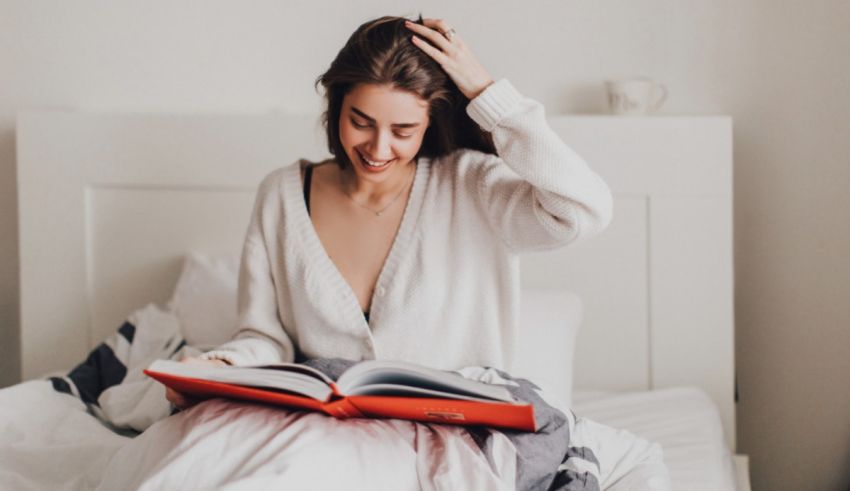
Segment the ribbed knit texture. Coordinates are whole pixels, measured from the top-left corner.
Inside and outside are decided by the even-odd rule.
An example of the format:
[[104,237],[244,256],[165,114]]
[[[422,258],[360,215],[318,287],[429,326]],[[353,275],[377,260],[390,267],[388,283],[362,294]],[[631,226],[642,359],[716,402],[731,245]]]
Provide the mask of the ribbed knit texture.
[[470,102],[466,112],[483,128],[492,133],[499,157],[465,149],[435,160],[419,159],[410,196],[398,232],[376,284],[367,325],[355,294],[328,257],[311,222],[303,200],[299,164],[288,166],[269,174],[260,185],[243,251],[239,282],[239,329],[233,340],[204,356],[208,358],[221,358],[238,365],[294,361],[297,351],[306,358],[387,359],[404,360],[444,369],[475,365],[510,370],[518,332],[519,284],[518,252],[559,247],[600,232],[611,220],[612,198],[606,183],[548,127],[542,105],[519,94],[507,80],[499,80]]

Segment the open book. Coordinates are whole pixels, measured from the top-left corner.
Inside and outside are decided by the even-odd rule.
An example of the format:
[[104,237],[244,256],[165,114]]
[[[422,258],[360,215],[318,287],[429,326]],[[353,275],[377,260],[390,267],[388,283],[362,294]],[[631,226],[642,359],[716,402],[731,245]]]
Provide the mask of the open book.
[[238,367],[180,363],[166,360],[157,360],[146,370],[146,374],[176,391],[198,397],[228,397],[324,412],[335,417],[393,418],[466,425],[481,425],[535,432],[533,407],[526,402],[516,401],[505,387],[469,380],[456,373],[437,370],[409,363],[384,361],[364,361],[350,367],[335,382],[322,372],[306,365],[288,363],[275,365]]

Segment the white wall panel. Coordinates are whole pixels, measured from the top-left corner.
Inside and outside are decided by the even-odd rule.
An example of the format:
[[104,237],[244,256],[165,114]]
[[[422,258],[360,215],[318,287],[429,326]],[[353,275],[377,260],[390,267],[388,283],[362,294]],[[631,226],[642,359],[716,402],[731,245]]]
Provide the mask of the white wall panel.
[[646,198],[639,196],[618,196],[615,200],[615,217],[608,229],[598,237],[555,251],[529,254],[522,258],[522,286],[545,288],[569,288],[580,296],[583,303],[583,322],[577,338],[574,368],[575,387],[582,388],[623,389],[628,388],[650,388],[648,319],[649,305],[647,249],[648,239]]
[[90,289],[91,327],[89,345],[93,346],[115,331],[128,314],[147,301],[165,305],[170,298],[186,252],[195,250],[215,254],[239,254],[254,199],[255,188],[226,190],[182,189],[137,189],[98,186],[88,190],[87,222],[89,230],[87,244],[88,282]]

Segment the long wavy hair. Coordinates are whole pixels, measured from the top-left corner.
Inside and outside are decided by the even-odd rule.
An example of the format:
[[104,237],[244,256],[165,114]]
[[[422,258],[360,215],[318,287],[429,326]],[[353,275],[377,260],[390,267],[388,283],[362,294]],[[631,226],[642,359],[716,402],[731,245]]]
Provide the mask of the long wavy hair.
[[[465,112],[468,100],[438,63],[411,42],[412,31],[404,26],[405,18],[386,16],[362,24],[351,36],[331,64],[329,69],[317,78],[315,85],[321,84],[325,92],[326,108],[321,118],[326,130],[329,150],[342,169],[351,165],[339,138],[339,123],[344,97],[358,84],[386,85],[415,94],[428,102],[430,122],[417,155],[434,159],[462,148],[496,154],[491,135],[480,128]],[[421,16],[415,22],[423,24]]]

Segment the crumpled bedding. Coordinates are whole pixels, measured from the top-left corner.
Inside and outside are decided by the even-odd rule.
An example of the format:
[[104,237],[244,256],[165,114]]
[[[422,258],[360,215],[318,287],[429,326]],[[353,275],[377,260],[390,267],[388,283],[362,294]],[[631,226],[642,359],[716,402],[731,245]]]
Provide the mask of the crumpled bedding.
[[[86,361],[66,375],[22,384],[0,391],[0,488],[32,489],[255,489],[275,486],[293,489],[324,489],[341,486],[351,489],[509,489],[530,488],[526,481],[517,481],[527,463],[522,457],[523,448],[502,432],[487,430],[485,446],[477,429],[394,420],[338,420],[318,414],[215,399],[174,415],[165,401],[163,387],[140,373],[153,360],[197,353],[183,343],[175,317],[151,305],[134,313],[112,338],[105,341]],[[546,489],[670,489],[659,446],[625,432],[584,420],[564,411],[570,426],[568,448]],[[473,378],[492,377],[492,371],[472,368],[463,375]],[[106,373],[123,365],[124,376]],[[603,474],[596,459],[605,459]],[[629,468],[641,469],[630,479]]]
[[46,380],[33,380],[0,390],[0,489],[22,491],[71,491],[95,489],[99,484],[104,472],[114,454],[132,439],[117,433],[91,414],[80,399],[54,390],[50,382]]

